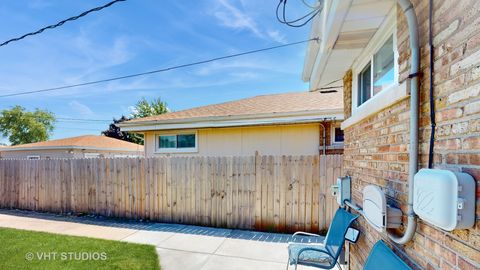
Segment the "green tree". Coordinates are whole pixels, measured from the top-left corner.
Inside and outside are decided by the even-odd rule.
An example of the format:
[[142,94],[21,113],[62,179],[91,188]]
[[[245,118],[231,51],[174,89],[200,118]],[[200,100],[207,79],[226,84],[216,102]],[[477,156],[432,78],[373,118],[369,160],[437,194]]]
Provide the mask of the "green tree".
[[135,106],[132,114],[132,118],[140,118],[157,115],[163,114],[168,112],[167,104],[164,102],[159,98],[155,99],[150,102],[149,102],[144,98],[141,99],[141,100],[137,102]]
[[151,116],[163,114],[169,112],[169,110],[166,103],[159,98],[154,99],[150,102],[143,98],[134,105],[133,111],[130,118],[123,116],[119,119],[113,119],[113,123],[110,124],[108,129],[101,133],[106,136],[123,140],[139,144],[144,144],[144,139],[142,134],[121,131],[117,124],[126,121],[137,118],[141,118]]
[[0,112],[0,133],[3,137],[7,137],[12,145],[30,143],[48,140],[54,128],[55,118],[54,114],[46,110],[36,109],[32,112],[26,111],[25,108],[18,105],[10,109],[5,109]]
[[144,141],[143,140],[143,136],[140,134],[132,133],[121,131],[117,124],[129,120],[128,118],[122,115],[120,119],[113,119],[113,123],[110,124],[108,129],[104,131],[102,131],[102,134],[108,137],[114,138],[143,145]]

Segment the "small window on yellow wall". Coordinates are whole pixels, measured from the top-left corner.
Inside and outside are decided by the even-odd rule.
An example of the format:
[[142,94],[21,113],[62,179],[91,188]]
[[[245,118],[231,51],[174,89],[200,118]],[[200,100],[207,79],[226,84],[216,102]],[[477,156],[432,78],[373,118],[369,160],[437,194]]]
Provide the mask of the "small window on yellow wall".
[[176,135],[161,135],[163,136],[159,136],[159,148],[175,148],[177,147],[176,142]]
[[157,151],[162,152],[189,152],[196,151],[196,146],[197,142],[196,137],[196,133],[187,133],[183,134],[172,134],[158,135],[157,140]]

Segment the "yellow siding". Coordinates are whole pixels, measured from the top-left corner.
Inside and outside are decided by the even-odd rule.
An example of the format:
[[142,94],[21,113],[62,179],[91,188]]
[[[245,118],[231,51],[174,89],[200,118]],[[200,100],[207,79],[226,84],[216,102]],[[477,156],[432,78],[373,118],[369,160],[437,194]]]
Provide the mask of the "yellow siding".
[[[219,128],[203,129],[197,130],[198,151],[194,153],[173,153],[169,155],[191,155],[214,156],[245,155],[254,155],[257,150],[259,154],[266,155],[311,155],[318,154],[320,132],[318,124],[304,124],[300,125],[291,125],[269,126],[228,128]],[[156,153],[155,150],[156,135],[163,134],[171,134],[177,131],[151,131],[145,133],[145,149],[147,157],[161,155],[165,155],[165,153]],[[185,130],[180,131],[185,133]]]

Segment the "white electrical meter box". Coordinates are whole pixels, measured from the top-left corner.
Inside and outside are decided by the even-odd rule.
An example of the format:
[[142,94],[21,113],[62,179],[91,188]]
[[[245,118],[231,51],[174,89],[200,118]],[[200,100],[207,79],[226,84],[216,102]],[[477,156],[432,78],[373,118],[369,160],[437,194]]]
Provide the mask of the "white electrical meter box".
[[336,197],[337,201],[338,204],[343,207],[344,205],[344,201],[346,200],[350,201],[351,199],[351,180],[349,176],[344,176],[346,177],[341,177],[337,178],[337,184],[332,186],[331,185],[332,195]]
[[414,212],[422,219],[442,229],[449,231],[457,229],[464,229],[473,227],[475,222],[475,180],[469,174],[463,173],[458,173],[446,170],[432,169],[421,169],[414,177],[414,199],[413,204]]
[[400,228],[402,219],[402,214],[401,210],[387,205],[385,193],[377,186],[373,185],[367,185],[363,190],[363,208],[364,216],[368,223],[378,231],[381,232],[388,228]]

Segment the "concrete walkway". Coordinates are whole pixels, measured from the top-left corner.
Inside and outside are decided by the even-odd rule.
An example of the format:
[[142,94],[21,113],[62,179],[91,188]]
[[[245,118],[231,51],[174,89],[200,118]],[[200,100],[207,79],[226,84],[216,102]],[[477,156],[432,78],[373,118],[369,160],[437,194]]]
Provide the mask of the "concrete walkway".
[[[77,217],[13,210],[0,210],[0,227],[6,227],[71,235],[91,237],[155,245],[160,258],[160,262],[163,270],[175,270],[180,269],[184,270],[197,269],[207,270],[220,269],[263,269],[268,270],[285,269],[287,258],[287,242],[292,240],[290,235],[205,227],[175,224],[129,221],[91,217]],[[296,239],[296,241],[315,242],[324,240],[317,238],[305,237]],[[297,269],[312,269],[308,267],[300,267]]]

